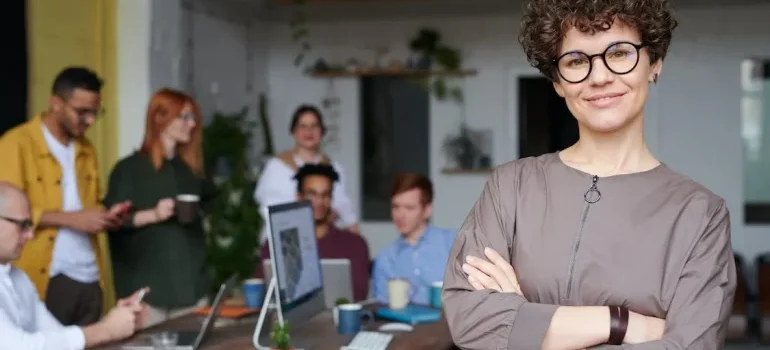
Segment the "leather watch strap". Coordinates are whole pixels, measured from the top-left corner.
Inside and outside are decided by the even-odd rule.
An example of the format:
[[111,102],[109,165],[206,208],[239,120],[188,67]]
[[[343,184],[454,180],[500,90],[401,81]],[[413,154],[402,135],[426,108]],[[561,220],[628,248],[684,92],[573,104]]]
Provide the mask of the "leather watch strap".
[[608,344],[613,345],[622,345],[624,340],[628,325],[629,315],[629,311],[625,307],[617,306],[609,306],[610,312],[610,334]]

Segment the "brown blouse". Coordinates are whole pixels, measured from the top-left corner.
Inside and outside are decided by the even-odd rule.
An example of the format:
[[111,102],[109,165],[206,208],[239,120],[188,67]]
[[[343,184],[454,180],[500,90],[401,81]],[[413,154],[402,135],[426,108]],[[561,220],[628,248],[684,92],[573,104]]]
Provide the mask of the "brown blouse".
[[[666,327],[662,340],[634,345],[613,346],[603,345],[602,349],[722,349],[736,284],[736,273],[730,238],[730,219],[724,200],[690,179],[662,165],[646,172],[606,177],[596,177],[567,166],[556,153],[509,162],[497,168],[490,177],[482,193],[459,232],[448,261],[443,296],[446,314],[455,343],[463,349],[540,349],[554,312],[559,305],[580,306],[622,305],[637,313],[666,319]],[[484,258],[483,247],[493,248],[512,263],[524,295],[473,290],[462,267],[467,254]]]

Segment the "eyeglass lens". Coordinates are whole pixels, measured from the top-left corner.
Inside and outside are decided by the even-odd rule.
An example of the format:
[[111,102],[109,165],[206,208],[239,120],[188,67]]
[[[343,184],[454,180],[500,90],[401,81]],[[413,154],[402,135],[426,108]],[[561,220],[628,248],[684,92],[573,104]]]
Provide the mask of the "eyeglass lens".
[[592,70],[594,57],[601,57],[606,67],[612,72],[616,74],[626,74],[632,71],[638,63],[640,45],[635,45],[631,43],[621,42],[609,46],[602,54],[588,55],[582,52],[570,52],[563,55],[558,59],[557,66],[559,75],[565,80],[572,83],[579,83],[586,79],[590,74]]

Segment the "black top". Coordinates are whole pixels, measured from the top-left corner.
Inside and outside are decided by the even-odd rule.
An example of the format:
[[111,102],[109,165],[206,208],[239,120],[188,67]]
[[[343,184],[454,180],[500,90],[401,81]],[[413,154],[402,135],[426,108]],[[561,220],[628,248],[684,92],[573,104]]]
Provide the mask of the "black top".
[[[209,276],[206,264],[206,242],[201,218],[190,224],[182,224],[173,216],[166,221],[139,228],[127,227],[109,233],[109,239],[117,298],[125,298],[141,287],[148,286],[152,289],[144,300],[153,307],[170,308],[190,307],[205,296],[209,289]],[[216,191],[213,183],[195,175],[189,167],[177,158],[165,161],[159,170],[155,170],[148,157],[138,152],[119,161],[110,175],[108,191],[103,201],[106,207],[130,199],[136,211],[154,208],[160,199],[173,198],[180,194],[198,194],[203,210],[211,203]]]

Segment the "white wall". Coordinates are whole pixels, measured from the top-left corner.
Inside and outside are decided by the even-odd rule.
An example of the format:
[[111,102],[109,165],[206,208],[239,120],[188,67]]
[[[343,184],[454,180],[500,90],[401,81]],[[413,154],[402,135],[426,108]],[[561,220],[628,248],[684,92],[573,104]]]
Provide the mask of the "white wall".
[[[312,55],[324,57],[331,61],[344,61],[350,57],[369,58],[373,56],[368,48],[380,45],[390,47],[392,57],[407,58],[407,41],[422,25],[438,27],[449,44],[463,48],[465,66],[478,69],[478,76],[455,80],[464,86],[466,104],[462,107],[450,103],[432,101],[430,121],[432,127],[430,138],[431,175],[436,190],[434,223],[439,226],[459,227],[479,194],[485,181],[485,175],[460,175],[448,176],[440,174],[445,162],[440,145],[446,134],[455,132],[462,115],[466,115],[471,126],[511,131],[512,121],[508,116],[508,72],[515,67],[526,67],[524,57],[519,53],[510,36],[516,31],[516,23],[507,17],[479,18],[423,21],[419,20],[406,21],[315,23],[310,24]],[[360,197],[359,130],[359,113],[358,78],[346,78],[333,81],[307,78],[292,64],[296,48],[288,39],[289,35],[287,26],[275,25],[270,30],[270,51],[268,55],[268,81],[271,103],[270,114],[277,150],[293,146],[288,131],[289,116],[298,104],[306,102],[319,104],[330,87],[341,100],[340,147],[329,151],[331,157],[342,163],[346,170],[351,199],[358,205]],[[364,224],[362,230],[375,254],[397,236],[390,223],[380,224]],[[501,163],[516,155],[513,148],[514,143],[507,134],[496,134],[494,138],[494,162]]]
[[119,127],[118,154],[119,159],[126,156],[138,148],[144,133],[144,116],[150,93],[150,53],[151,21],[152,7],[151,0],[118,0],[117,7],[117,38],[118,110]]
[[[240,11],[214,2],[198,0],[118,0],[118,28],[117,32],[118,52],[120,138],[119,143],[119,158],[128,155],[139,147],[144,133],[144,119],[148,102],[153,92],[164,87],[181,89],[193,95],[199,101],[206,122],[215,111],[234,112],[248,105],[252,116],[256,113],[259,93],[267,91],[265,75],[267,44],[265,24],[253,20],[249,11]],[[261,142],[254,147],[262,149]]]
[[740,62],[747,57],[770,57],[770,26],[765,17],[770,11],[770,5],[736,7],[681,11],[681,26],[676,35],[672,53],[665,65],[660,86],[661,124],[659,128],[663,161],[699,181],[727,200],[731,214],[734,248],[751,260],[757,253],[770,251],[770,229],[766,226],[748,226],[743,223],[743,176],[740,101],[742,93],[740,82]]
[[202,109],[206,122],[215,111],[228,113],[238,111],[245,106],[249,107],[251,114],[255,113],[259,93],[266,91],[264,75],[265,67],[265,54],[267,46],[264,28],[260,21],[255,20],[248,2],[236,2],[232,3],[201,0],[185,0],[183,31],[185,35],[183,65],[187,67],[185,74],[185,89],[195,96]]
[[[764,14],[770,13],[770,5],[681,10],[678,14],[680,24],[659,84],[653,89],[648,111],[647,135],[654,151],[670,166],[702,183],[727,200],[732,216],[734,249],[752,259],[757,252],[770,250],[770,237],[767,226],[750,227],[743,224],[743,194],[739,104],[740,100],[740,61],[747,56],[770,56],[770,30]],[[471,126],[493,128],[500,131],[495,136],[494,162],[503,163],[517,155],[515,93],[515,79],[520,74],[536,74],[527,64],[523,53],[516,41],[519,17],[498,16],[390,21],[310,23],[313,55],[337,61],[353,57],[367,59],[373,56],[366,48],[380,45],[390,46],[393,54],[401,58],[405,56],[408,39],[422,26],[436,26],[447,42],[463,50],[465,67],[479,69],[479,75],[464,79],[464,89],[467,101],[463,109],[450,104],[433,102],[431,109],[431,174],[437,193],[434,221],[439,226],[459,227],[479,194],[485,181],[484,175],[445,175],[440,173],[444,160],[439,144],[446,134],[455,130],[460,115],[465,112]],[[319,103],[329,87],[329,81],[308,78],[291,64],[295,51],[285,24],[277,23],[270,28],[267,76],[274,136],[278,150],[292,146],[287,131],[290,113],[297,104],[304,102]],[[358,127],[358,84],[355,78],[335,79],[332,87],[342,101],[342,147],[329,153],[345,166],[353,200],[359,200]],[[390,225],[374,224],[362,226],[374,254],[397,235]]]

